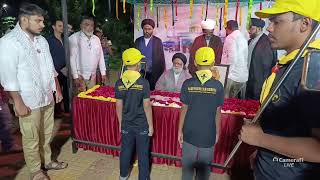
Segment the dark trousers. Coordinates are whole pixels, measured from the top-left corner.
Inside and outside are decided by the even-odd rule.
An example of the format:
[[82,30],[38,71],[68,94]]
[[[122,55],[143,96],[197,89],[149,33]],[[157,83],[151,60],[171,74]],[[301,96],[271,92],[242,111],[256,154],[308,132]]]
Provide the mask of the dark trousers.
[[12,139],[10,131],[10,128],[8,124],[12,117],[11,118],[11,113],[8,104],[5,103],[1,104],[0,102],[0,139],[2,147],[5,152],[10,150],[11,149],[13,144],[12,143]]
[[156,83],[153,76],[152,77],[152,73],[147,72],[146,75],[145,79],[147,79],[150,85],[150,89],[152,92],[155,88]]
[[134,150],[136,149],[138,156],[139,178],[139,180],[150,180],[150,164],[149,160],[150,154],[149,150],[150,138],[148,135],[148,128],[138,129],[140,128],[129,128],[127,129],[123,129],[121,133],[122,135],[121,149],[120,156],[120,176],[122,177],[126,177],[129,175],[129,171],[131,166],[131,162],[133,155]]
[[207,148],[200,148],[186,142],[183,142],[182,153],[182,180],[193,180],[194,172],[196,172],[195,180],[209,180],[210,174],[210,166],[209,166],[213,158],[213,147]]
[[[67,77],[66,77],[61,73],[59,73],[58,78],[59,83],[61,88],[63,97],[63,101],[60,103],[63,103],[64,107],[64,109],[65,113],[69,113],[70,112],[69,105],[69,96],[68,89],[69,91],[68,86],[68,81]],[[60,113],[61,111],[61,104],[59,103],[55,105],[55,109],[57,109],[57,113]]]

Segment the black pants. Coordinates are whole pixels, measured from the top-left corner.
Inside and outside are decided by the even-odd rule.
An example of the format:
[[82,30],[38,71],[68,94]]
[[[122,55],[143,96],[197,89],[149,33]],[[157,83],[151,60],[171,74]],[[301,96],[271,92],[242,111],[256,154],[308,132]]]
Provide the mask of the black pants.
[[[61,73],[59,73],[58,78],[59,83],[62,91],[63,99],[62,104],[63,102],[64,108],[65,113],[69,113],[70,112],[69,105],[69,98],[68,89],[69,91],[68,86],[68,80],[66,76],[65,76]],[[58,114],[60,110],[61,113],[61,104],[59,103],[55,105],[55,109],[57,109]]]
[[123,129],[121,133],[122,135],[122,139],[120,157],[120,176],[122,177],[126,177],[129,175],[129,171],[131,166],[131,162],[135,148],[136,148],[138,156],[139,178],[139,180],[150,180],[150,162],[149,160],[150,154],[149,150],[150,138],[148,135],[148,128],[141,128],[143,129],[135,128],[129,128],[127,129]]
[[0,138],[2,147],[5,152],[9,151],[12,147],[13,146],[13,142],[12,137],[10,132],[10,128],[8,124],[12,117],[10,111],[8,104],[0,102]]
[[153,76],[152,77],[152,73],[147,72],[146,75],[145,79],[147,79],[149,83],[150,87],[150,89],[152,92],[155,88],[156,83]]

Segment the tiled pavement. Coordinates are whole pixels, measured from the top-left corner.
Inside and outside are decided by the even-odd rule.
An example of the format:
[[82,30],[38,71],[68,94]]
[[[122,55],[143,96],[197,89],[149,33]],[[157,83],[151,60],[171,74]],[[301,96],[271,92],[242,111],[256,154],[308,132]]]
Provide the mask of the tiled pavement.
[[[48,173],[52,180],[114,180],[118,180],[119,174],[119,159],[116,157],[88,151],[79,150],[77,154],[72,154],[71,149],[71,141],[68,141],[63,147],[62,152],[58,159],[69,163],[69,167],[67,169],[58,171],[49,171]],[[177,180],[181,179],[181,169],[176,167],[161,165],[153,165],[151,176],[151,180]],[[16,178],[16,180],[25,180],[28,175],[24,167],[19,173]],[[131,172],[130,180],[138,180],[138,168],[136,165]],[[222,176],[219,178],[213,178],[219,180],[220,178],[227,179]]]
[[[72,153],[70,134],[70,128],[69,124],[60,120],[56,120],[56,136],[52,143],[53,155],[54,157],[58,157],[58,160],[68,162],[69,165],[67,169],[58,171],[49,171],[48,173],[52,180],[118,180],[119,174],[119,161],[118,157],[114,157],[107,155],[78,149],[80,150],[75,154]],[[23,155],[22,151],[21,153],[12,154],[4,156],[0,156],[0,180],[28,180],[29,175],[25,166]],[[152,165],[151,178],[153,180],[179,180],[181,177],[181,168],[163,165]],[[218,180],[227,180],[230,178],[226,175],[211,174],[211,179]],[[129,180],[138,180],[138,167],[134,166]],[[15,138],[18,143],[21,142],[19,134]]]

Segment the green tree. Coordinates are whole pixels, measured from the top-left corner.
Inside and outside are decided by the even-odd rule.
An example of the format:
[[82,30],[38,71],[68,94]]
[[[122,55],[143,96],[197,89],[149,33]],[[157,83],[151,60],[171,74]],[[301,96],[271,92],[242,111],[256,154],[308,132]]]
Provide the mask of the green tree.
[[[123,14],[122,4],[119,0],[119,21],[115,16],[115,1],[111,1],[111,13],[109,10],[108,0],[95,0],[96,5],[95,8],[95,15],[96,24],[99,24],[102,28],[105,35],[111,40],[113,45],[114,55],[110,60],[111,68],[116,70],[120,70],[121,58],[122,52],[126,49],[133,46],[133,25],[130,20],[130,8],[132,8],[131,4],[127,4],[126,9],[127,13]],[[68,0],[68,18],[69,24],[73,25],[75,31],[79,30],[80,19],[83,14],[92,14],[92,1],[84,0]],[[47,3],[50,19],[61,18],[62,12],[61,4],[60,0],[43,0]],[[51,27],[49,23],[46,30],[46,34],[51,31]]]
[[1,24],[0,37],[4,35],[8,29],[13,29],[15,25],[16,21],[16,18],[15,17],[7,16],[8,17],[3,17],[1,20]]

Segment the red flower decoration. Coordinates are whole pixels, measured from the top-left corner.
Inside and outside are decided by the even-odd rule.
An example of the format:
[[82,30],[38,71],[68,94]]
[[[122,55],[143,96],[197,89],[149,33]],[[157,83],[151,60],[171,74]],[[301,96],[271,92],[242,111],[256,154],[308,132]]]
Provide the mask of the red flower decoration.
[[[251,100],[244,100],[232,98],[227,98],[229,99],[225,99],[222,109],[224,111],[229,111],[235,113],[239,113],[243,114],[247,117],[251,117],[255,115],[255,114],[258,110],[260,105],[259,101]],[[181,103],[180,98],[180,93],[173,92],[153,91],[150,93],[151,97],[150,98],[153,103],[158,103],[167,106],[174,103],[180,106],[184,103]],[[115,96],[115,92],[114,87],[108,86],[102,86],[98,88],[97,88],[94,92],[87,94],[94,97],[95,96],[102,96],[107,98],[109,97],[114,98]]]

